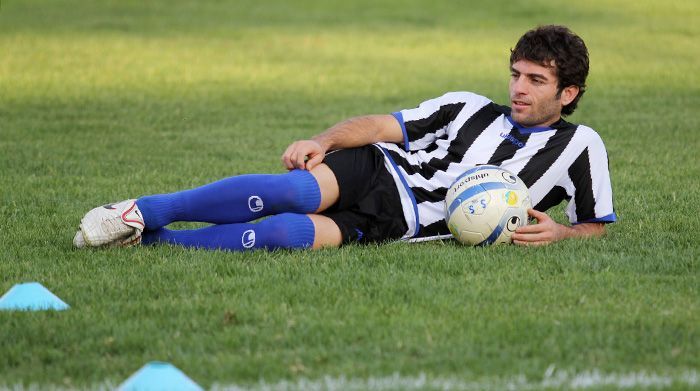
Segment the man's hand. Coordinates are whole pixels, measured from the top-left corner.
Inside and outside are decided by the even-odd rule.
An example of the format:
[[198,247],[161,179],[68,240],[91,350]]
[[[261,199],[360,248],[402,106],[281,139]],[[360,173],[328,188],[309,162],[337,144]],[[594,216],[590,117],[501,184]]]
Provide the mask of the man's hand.
[[302,141],[297,141],[288,146],[281,159],[284,166],[289,170],[297,168],[300,169],[310,170],[323,161],[327,150],[319,142],[312,140],[300,140]]
[[513,244],[524,245],[545,245],[565,238],[566,234],[565,230],[568,228],[555,222],[545,213],[537,211],[533,209],[528,209],[528,214],[537,220],[537,224],[527,225],[518,228],[512,236]]
[[554,221],[545,213],[532,209],[528,209],[528,214],[537,220],[537,224],[533,224],[519,227],[512,236],[513,243],[519,245],[544,245],[564,239],[575,237],[581,237],[602,236],[605,232],[605,225],[600,223],[583,223],[570,227],[559,224]]

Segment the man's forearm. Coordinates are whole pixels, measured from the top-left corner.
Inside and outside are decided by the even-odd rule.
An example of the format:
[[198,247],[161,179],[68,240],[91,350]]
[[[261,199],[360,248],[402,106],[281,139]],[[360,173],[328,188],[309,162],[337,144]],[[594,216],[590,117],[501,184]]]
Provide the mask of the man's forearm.
[[520,245],[542,245],[570,238],[598,237],[605,234],[605,225],[601,223],[583,223],[571,226],[562,225],[556,222],[545,213],[533,209],[529,209],[528,214],[537,220],[537,224],[530,224],[517,228],[516,232],[512,235],[513,243]]
[[403,130],[397,119],[390,115],[370,115],[361,117],[352,118],[337,124],[309,140],[302,140],[296,141],[289,145],[283,154],[281,159],[285,167],[290,170],[295,169],[303,169],[310,170],[322,162],[327,151],[345,148],[359,147],[379,142],[389,142],[398,143],[403,142]]
[[352,118],[341,122],[333,126],[324,132],[311,138],[320,144],[324,149],[329,150],[357,147],[371,144],[382,141],[393,142],[402,142],[402,132],[399,124],[392,116],[382,115],[370,115],[366,116]]
[[576,225],[570,226],[560,225],[561,229],[561,239],[574,238],[602,237],[606,232],[605,224],[599,223],[582,223]]

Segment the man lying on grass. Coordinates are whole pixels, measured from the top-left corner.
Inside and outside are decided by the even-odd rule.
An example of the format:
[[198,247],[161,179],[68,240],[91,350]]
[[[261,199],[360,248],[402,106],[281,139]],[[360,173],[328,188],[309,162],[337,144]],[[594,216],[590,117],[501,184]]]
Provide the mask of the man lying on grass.
[[[512,239],[518,245],[539,245],[573,237],[601,236],[605,231],[604,224],[615,221],[606,150],[600,136],[589,127],[568,123],[561,118],[572,113],[584,92],[589,65],[587,49],[582,39],[563,26],[544,26],[529,31],[520,38],[510,57],[510,107],[496,104],[485,97],[468,92],[453,92],[390,115],[372,115],[354,118],[339,123],[311,139],[293,142],[282,155],[282,161],[289,173],[273,175],[246,175],[231,177],[197,188],[168,194],[152,195],[95,208],[84,216],[74,239],[76,247],[166,243],[200,248],[229,250],[331,247],[353,242],[368,243],[396,240],[425,240],[451,237],[444,219],[444,201],[447,189],[460,174],[479,164],[498,165],[518,175],[529,188],[534,208],[527,212],[538,222],[518,228]],[[567,214],[572,226],[557,224],[543,211],[568,200]],[[205,228],[190,230],[171,230],[164,228],[174,221],[196,221],[214,224]]]

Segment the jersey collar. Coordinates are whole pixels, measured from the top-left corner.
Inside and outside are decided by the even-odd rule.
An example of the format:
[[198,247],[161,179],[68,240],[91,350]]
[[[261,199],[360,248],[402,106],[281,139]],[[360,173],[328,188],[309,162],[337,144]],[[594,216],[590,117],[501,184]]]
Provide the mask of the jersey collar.
[[506,118],[511,124],[513,126],[518,129],[521,134],[528,134],[548,131],[552,130],[561,129],[566,127],[570,124],[562,119],[561,118],[550,126],[542,127],[526,127],[514,121],[510,115],[507,115]]

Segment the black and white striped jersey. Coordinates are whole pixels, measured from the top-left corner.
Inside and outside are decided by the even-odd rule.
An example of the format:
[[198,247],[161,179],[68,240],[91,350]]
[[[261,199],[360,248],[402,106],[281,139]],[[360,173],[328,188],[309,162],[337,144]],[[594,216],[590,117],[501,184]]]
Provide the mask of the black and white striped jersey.
[[510,119],[510,107],[497,105],[486,97],[467,92],[452,92],[420,104],[417,108],[392,113],[401,125],[404,135],[404,144],[375,143],[384,153],[386,166],[394,178],[400,193],[408,230],[403,239],[425,240],[443,238],[451,236],[444,220],[444,200],[448,188],[461,173],[477,165],[488,164],[500,166],[518,175],[528,187],[535,210],[545,211],[565,200],[569,201],[566,212],[572,224],[588,222],[612,222],[616,221],[606,150],[600,136],[591,128],[560,120],[549,127],[525,128]]

